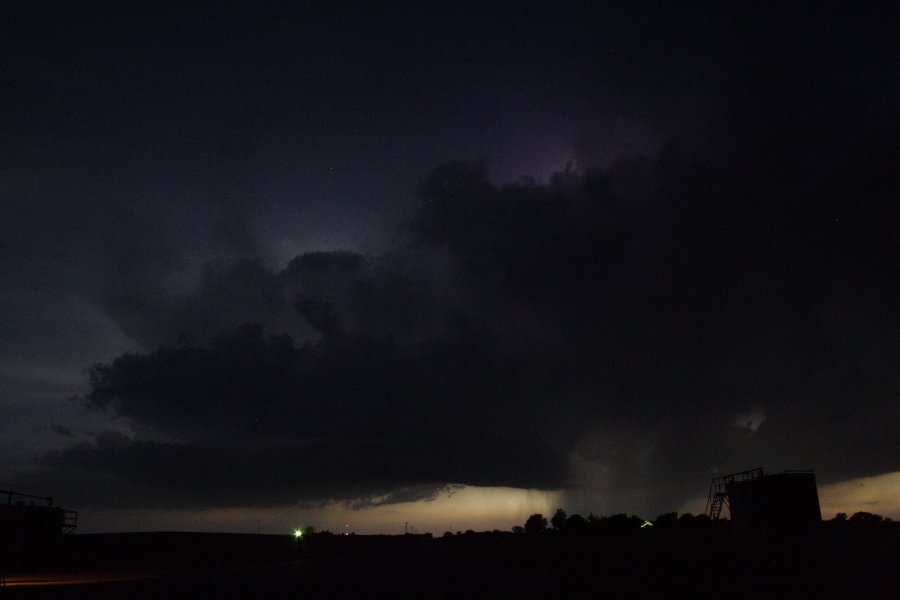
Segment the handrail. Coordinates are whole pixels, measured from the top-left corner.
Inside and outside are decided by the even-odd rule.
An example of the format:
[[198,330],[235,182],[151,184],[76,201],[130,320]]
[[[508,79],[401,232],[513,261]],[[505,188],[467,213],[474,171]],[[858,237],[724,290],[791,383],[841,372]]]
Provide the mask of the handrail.
[[12,504],[13,497],[19,497],[32,499],[43,500],[47,501],[47,506],[52,506],[52,497],[44,497],[26,494],[5,490],[0,490],[0,494],[7,494],[7,504]]

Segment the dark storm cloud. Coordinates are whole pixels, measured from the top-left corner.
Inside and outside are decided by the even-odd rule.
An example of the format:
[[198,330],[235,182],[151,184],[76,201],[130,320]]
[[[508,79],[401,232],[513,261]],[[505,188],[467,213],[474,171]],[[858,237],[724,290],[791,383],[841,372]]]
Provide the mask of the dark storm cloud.
[[[673,503],[713,472],[757,464],[816,466],[830,479],[900,469],[900,447],[891,432],[899,417],[893,400],[897,352],[886,332],[897,332],[896,281],[888,276],[897,249],[889,214],[860,204],[884,202],[890,183],[879,145],[846,172],[838,189],[809,181],[806,193],[773,203],[761,194],[781,186],[780,174],[764,174],[737,192],[724,163],[688,159],[673,142],[655,159],[622,160],[604,174],[557,173],[550,185],[491,185],[480,163],[452,163],[436,169],[423,184],[421,209],[407,228],[408,245],[378,259],[347,252],[301,254],[279,273],[247,260],[207,274],[198,292],[168,316],[202,341],[216,331],[234,330],[210,342],[169,345],[149,353],[124,355],[93,370],[89,406],[108,408],[131,424],[137,437],[90,442],[46,457],[45,465],[79,465],[170,490],[169,501],[230,502],[389,498],[399,490],[419,490],[424,498],[446,483],[629,490],[654,482],[658,501]],[[749,426],[739,415],[758,409]],[[866,197],[842,193],[862,187]],[[747,202],[722,201],[735,193]]]
[[[507,414],[522,409],[523,399],[510,394],[535,394],[493,371],[504,368],[476,338],[439,340],[411,355],[387,341],[361,337],[325,338],[316,345],[296,348],[287,337],[263,339],[258,327],[247,326],[207,348],[161,349],[149,355],[125,355],[111,365],[94,368],[90,406],[110,407],[153,440],[130,440],[119,434],[103,434],[95,441],[46,457],[45,465],[76,464],[91,470],[108,470],[126,478],[201,497],[206,502],[233,502],[241,489],[281,500],[348,498],[392,493],[398,487],[409,487],[426,482],[462,481],[476,483],[559,485],[563,463],[540,443],[543,434],[531,423]],[[520,425],[509,431],[494,431],[499,420]],[[237,490],[223,497],[224,486]]]
[[[51,296],[61,280],[41,274],[47,265],[78,282],[140,349],[93,368],[86,404],[118,418],[119,429],[44,456],[41,467],[90,502],[95,489],[107,489],[121,505],[202,506],[346,499],[360,506],[431,496],[448,483],[560,488],[575,485],[611,493],[641,489],[660,511],[704,490],[710,475],[755,466],[815,466],[825,481],[900,469],[896,431],[898,159],[892,9],[876,2],[850,12],[803,7],[686,8],[629,4],[624,8],[419,11],[375,9],[268,15],[254,6],[236,13],[201,14],[189,7],[146,24],[126,10],[74,19],[58,13],[43,37],[19,31],[13,68],[20,93],[3,97],[4,188],[15,202],[0,221],[3,274]],[[482,163],[446,163],[426,177],[411,219],[387,252],[311,251],[277,267],[267,251],[273,232],[331,240],[342,230],[405,214],[391,193],[446,157],[509,153],[523,139],[512,134],[494,148],[495,137],[521,130],[557,129],[571,132],[576,170],[557,173],[549,183],[492,184]],[[319,223],[313,216],[337,214],[348,196],[363,216]],[[651,156],[640,152],[673,132],[683,136]],[[280,227],[261,228],[263,212]],[[50,478],[22,488],[47,489]]]
[[422,339],[444,328],[441,311],[464,302],[452,273],[448,271],[451,260],[441,249],[424,249],[371,258],[351,251],[309,252],[296,257],[278,272],[269,268],[258,257],[205,264],[194,291],[166,288],[167,271],[154,263],[154,253],[135,252],[141,262],[132,264],[127,260],[131,252],[125,254],[125,263],[130,265],[121,279],[116,271],[110,281],[121,284],[108,286],[104,297],[107,311],[126,332],[150,347],[160,344],[206,344],[246,323],[259,323],[267,333],[289,333],[300,342],[319,333],[333,335],[343,331],[366,335],[393,336],[399,341]]
[[54,424],[50,426],[50,430],[58,435],[65,437],[72,437],[73,433],[70,428],[69,428],[64,425],[58,424]]

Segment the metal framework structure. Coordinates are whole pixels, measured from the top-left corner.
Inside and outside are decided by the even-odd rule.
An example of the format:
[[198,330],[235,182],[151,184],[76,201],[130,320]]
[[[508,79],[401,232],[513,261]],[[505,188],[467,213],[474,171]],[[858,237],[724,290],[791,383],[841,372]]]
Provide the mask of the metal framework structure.
[[[0,490],[0,496],[7,495],[7,500],[6,505],[23,509],[37,509],[41,514],[48,515],[60,515],[60,528],[63,534],[70,534],[74,532],[77,527],[77,520],[78,514],[76,511],[68,510],[57,507],[54,510],[52,497],[43,497],[26,494],[5,490]],[[41,501],[36,505],[33,501]],[[29,505],[24,505],[27,500]]]
[[763,476],[763,469],[759,467],[757,468],[735,473],[712,479],[711,481],[705,513],[712,520],[717,520],[721,518],[721,513],[724,506],[728,506],[729,502],[728,486],[732,483],[738,481],[746,481],[758,479]]

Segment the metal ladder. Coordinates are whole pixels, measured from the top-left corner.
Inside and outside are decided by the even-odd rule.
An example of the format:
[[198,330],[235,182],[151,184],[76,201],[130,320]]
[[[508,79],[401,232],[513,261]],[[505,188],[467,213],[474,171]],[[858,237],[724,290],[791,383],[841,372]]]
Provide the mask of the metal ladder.
[[714,478],[711,481],[705,514],[709,516],[711,520],[717,520],[721,518],[722,508],[729,504],[729,499],[728,488],[731,483],[737,481],[745,481],[757,479],[763,476],[763,468],[757,468]]

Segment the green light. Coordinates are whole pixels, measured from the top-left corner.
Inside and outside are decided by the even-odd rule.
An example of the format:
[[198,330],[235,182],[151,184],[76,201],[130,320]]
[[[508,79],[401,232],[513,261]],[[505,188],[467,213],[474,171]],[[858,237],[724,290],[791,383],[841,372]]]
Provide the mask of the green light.
[[640,528],[645,528],[654,526],[653,525],[653,523],[647,520],[646,520],[641,524]]

